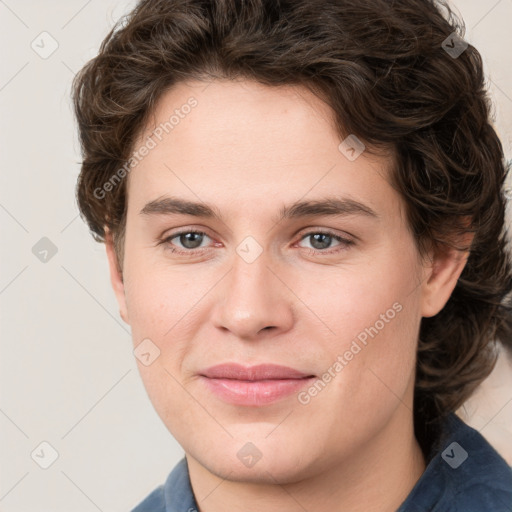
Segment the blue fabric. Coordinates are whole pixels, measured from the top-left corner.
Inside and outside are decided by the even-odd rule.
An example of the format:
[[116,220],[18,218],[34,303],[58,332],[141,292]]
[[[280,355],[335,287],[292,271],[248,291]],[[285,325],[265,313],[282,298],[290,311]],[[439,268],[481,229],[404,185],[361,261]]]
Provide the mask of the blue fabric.
[[186,459],[184,457],[174,468],[169,475],[164,485],[160,485],[135,508],[132,512],[199,512],[191,487]]
[[443,435],[437,444],[439,448],[435,451],[424,472],[397,512],[512,512],[512,469],[480,433],[466,424],[453,412],[448,417],[443,430]]
[[[448,417],[444,426],[442,436],[436,445],[423,474],[397,512],[512,512],[512,469],[479,432],[466,424],[452,412]],[[198,508],[191,487],[186,459],[184,457],[170,473],[164,485],[159,486],[131,512],[198,512]]]

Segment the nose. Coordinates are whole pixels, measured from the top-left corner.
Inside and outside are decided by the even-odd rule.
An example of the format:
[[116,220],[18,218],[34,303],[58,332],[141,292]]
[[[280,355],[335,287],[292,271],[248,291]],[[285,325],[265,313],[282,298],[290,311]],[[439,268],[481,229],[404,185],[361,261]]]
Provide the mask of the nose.
[[247,340],[256,340],[262,337],[266,337],[271,332],[276,334],[285,332],[292,327],[294,320],[294,295],[287,285],[285,273],[270,262],[264,250],[256,260],[249,263],[237,254],[234,256],[232,268],[222,281],[222,286],[218,287],[213,316],[213,321],[216,327],[229,332],[237,338]]

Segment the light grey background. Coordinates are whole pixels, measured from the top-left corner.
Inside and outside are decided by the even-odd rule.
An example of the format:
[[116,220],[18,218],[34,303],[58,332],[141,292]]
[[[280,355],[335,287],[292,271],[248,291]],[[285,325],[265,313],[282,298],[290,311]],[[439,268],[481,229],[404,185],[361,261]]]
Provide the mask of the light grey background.
[[[0,421],[1,445],[0,512],[129,511],[163,480],[184,453],[155,413],[141,382],[132,351],[129,327],[121,320],[110,284],[104,246],[94,242],[78,215],[74,191],[80,160],[79,147],[69,99],[72,76],[94,55],[114,21],[133,6],[135,1],[107,0],[71,0],[66,1],[0,0],[0,41],[2,64],[0,71],[0,226],[0,320],[1,364]],[[467,23],[466,39],[480,50],[495,103],[496,126],[510,159],[512,152],[512,30],[512,1],[457,0],[453,2]],[[483,410],[474,402],[471,411],[481,428],[488,421],[483,433],[493,442],[492,426],[505,422],[500,443],[512,445],[512,385],[508,385],[495,405]],[[58,252],[43,263],[31,250],[45,236],[55,245]],[[39,35],[46,30],[59,45],[55,52],[45,59],[30,47],[34,40],[40,53],[51,49],[52,39]],[[512,374],[502,358],[502,374],[494,374],[495,388]],[[58,452],[58,459],[45,470],[39,465],[51,462],[51,449],[39,443],[46,441]]]

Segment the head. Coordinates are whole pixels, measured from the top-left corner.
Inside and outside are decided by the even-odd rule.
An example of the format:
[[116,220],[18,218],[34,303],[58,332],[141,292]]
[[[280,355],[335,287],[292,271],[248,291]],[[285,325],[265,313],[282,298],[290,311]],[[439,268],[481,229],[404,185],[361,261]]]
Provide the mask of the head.
[[[456,59],[442,47],[447,37],[464,29],[448,7],[426,0],[302,1],[144,0],[111,30],[96,56],[75,76],[74,99],[84,157],[76,191],[80,210],[96,239],[106,243],[112,282],[123,319],[131,326],[134,347],[148,339],[157,358],[148,366],[138,363],[148,394],[164,423],[188,453],[219,474],[228,475],[238,449],[250,440],[264,455],[271,473],[292,479],[358,454],[384,429],[412,415],[417,439],[426,453],[441,419],[459,407],[490,372],[495,362],[494,341],[509,341],[510,312],[505,300],[512,287],[510,266],[505,249],[503,186],[506,174],[501,143],[492,126],[480,55],[470,44]],[[227,403],[209,390],[201,376],[212,365],[235,361],[245,365],[276,362],[314,377],[300,394],[258,408]],[[240,478],[249,478],[247,468],[239,466]]]

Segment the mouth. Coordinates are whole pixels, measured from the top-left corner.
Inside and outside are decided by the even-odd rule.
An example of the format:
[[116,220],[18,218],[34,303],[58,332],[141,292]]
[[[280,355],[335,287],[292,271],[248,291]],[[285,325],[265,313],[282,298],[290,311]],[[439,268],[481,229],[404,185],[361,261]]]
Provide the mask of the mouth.
[[225,402],[235,405],[248,406],[260,406],[267,405],[290,396],[311,383],[317,376],[304,373],[289,367],[271,364],[261,364],[256,366],[248,367],[233,363],[226,363],[208,368],[199,374],[201,379],[209,391]]

